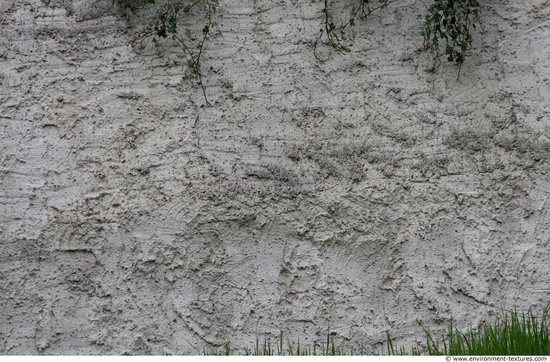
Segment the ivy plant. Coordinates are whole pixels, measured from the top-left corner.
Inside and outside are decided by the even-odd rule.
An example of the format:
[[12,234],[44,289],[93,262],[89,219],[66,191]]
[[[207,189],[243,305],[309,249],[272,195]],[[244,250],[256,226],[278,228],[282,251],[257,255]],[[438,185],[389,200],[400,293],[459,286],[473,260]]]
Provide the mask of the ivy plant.
[[[171,38],[177,43],[187,57],[189,65],[197,77],[205,100],[208,105],[201,67],[201,58],[203,54],[205,44],[216,24],[213,18],[219,0],[164,0],[160,3],[155,0],[115,0],[122,8],[133,12],[150,5],[157,6],[156,14],[141,34],[141,39],[150,38],[155,42],[162,38]],[[425,49],[433,53],[436,60],[440,62],[441,53],[445,54],[447,60],[458,64],[458,78],[467,53],[471,48],[473,39],[472,32],[480,22],[480,12],[481,6],[478,0],[431,0],[424,23],[423,36]],[[335,17],[331,6],[333,2],[342,0],[323,0],[322,27],[313,44],[313,54],[319,61],[326,61],[318,53],[318,45],[324,41],[339,52],[350,51],[349,47],[344,44],[347,39],[346,32],[349,28],[355,26],[358,20],[364,20],[375,11],[382,9],[394,0],[351,0],[352,5],[350,13],[346,20],[339,24],[334,21]],[[205,21],[201,34],[197,36],[189,35],[179,27],[181,16],[197,6],[204,12]]]
[[473,38],[471,32],[479,22],[480,10],[480,3],[476,0],[433,0],[433,4],[429,8],[428,13],[425,19],[425,24],[423,33],[425,49],[432,51],[438,60],[440,59],[441,49],[443,46],[445,55],[448,61],[456,63],[459,67],[458,76],[459,78],[461,67],[465,60],[466,53],[471,47]]

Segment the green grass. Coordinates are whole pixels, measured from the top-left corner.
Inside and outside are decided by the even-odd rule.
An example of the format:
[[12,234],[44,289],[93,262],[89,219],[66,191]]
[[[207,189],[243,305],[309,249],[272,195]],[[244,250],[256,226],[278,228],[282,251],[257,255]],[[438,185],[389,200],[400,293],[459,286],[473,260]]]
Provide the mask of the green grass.
[[328,329],[326,343],[319,343],[315,342],[312,346],[307,346],[301,345],[299,339],[296,345],[292,344],[287,338],[286,348],[284,342],[283,332],[281,330],[276,346],[275,350],[270,339],[264,338],[264,342],[260,343],[257,337],[254,347],[252,349],[245,347],[244,351],[246,356],[318,356],[333,356],[346,355],[340,347],[336,346],[334,339]]
[[477,331],[470,327],[465,333],[459,331],[453,324],[453,319],[449,323],[447,335],[441,342],[434,339],[428,329],[424,329],[426,337],[427,354],[434,355],[550,355],[549,317],[550,305],[544,309],[541,317],[537,318],[530,310],[526,313],[519,314],[516,310],[504,314],[495,322],[491,324],[484,323]]
[[[493,323],[485,323],[477,330],[471,327],[466,332],[462,332],[456,328],[453,318],[449,322],[446,335],[440,340],[434,337],[428,328],[423,327],[426,342],[424,346],[417,345],[408,350],[401,346],[396,346],[389,332],[386,333],[386,355],[436,355],[471,356],[520,355],[550,355],[550,327],[549,323],[550,311],[550,303],[543,311],[541,317],[536,317],[531,311],[519,313],[515,310],[503,314]],[[295,345],[287,339],[285,344],[282,330],[278,339],[273,345],[270,338],[265,337],[261,343],[258,337],[252,348],[244,347],[244,354],[248,356],[328,356],[351,355],[364,355],[365,350],[363,342],[358,351],[353,350],[346,351],[335,343],[329,328],[325,342],[316,342],[311,346],[305,346],[298,341]],[[203,351],[205,355],[233,354],[228,342],[223,351]]]

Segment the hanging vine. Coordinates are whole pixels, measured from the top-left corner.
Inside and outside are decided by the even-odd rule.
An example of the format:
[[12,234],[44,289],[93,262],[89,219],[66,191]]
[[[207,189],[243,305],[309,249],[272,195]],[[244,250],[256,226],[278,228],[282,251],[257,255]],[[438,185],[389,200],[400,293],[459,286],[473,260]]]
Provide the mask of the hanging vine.
[[[352,7],[349,19],[344,23],[337,25],[332,20],[333,16],[330,10],[330,0],[324,0],[324,6],[322,11],[323,15],[323,26],[313,45],[314,55],[319,61],[324,61],[328,60],[320,57],[317,52],[319,42],[325,34],[329,44],[329,45],[339,52],[342,53],[352,50],[343,43],[347,39],[346,32],[349,28],[355,26],[357,20],[366,18],[375,11],[388,5],[391,0],[359,0],[354,3]],[[372,6],[372,2],[378,3],[376,6]]]
[[[114,0],[121,7],[133,13],[149,5],[157,5],[157,10],[154,17],[139,36],[140,40],[151,39],[155,42],[162,38],[170,38],[177,43],[187,58],[190,67],[197,78],[205,100],[209,105],[201,69],[201,62],[206,42],[217,23],[212,19],[218,5],[218,0],[166,0],[161,4],[157,4],[156,0]],[[432,0],[425,17],[423,33],[424,48],[434,54],[435,59],[439,62],[442,52],[446,55],[447,60],[458,65],[458,78],[468,51],[472,48],[473,37],[472,32],[480,22],[480,12],[481,6],[478,0]],[[347,39],[346,32],[360,20],[368,18],[373,12],[383,9],[391,2],[396,0],[353,0],[351,10],[348,19],[339,24],[334,21],[335,17],[330,3],[337,0],[323,0],[322,17],[322,26],[313,44],[313,51],[315,58],[322,62],[328,60],[319,55],[318,48],[323,41],[338,52],[343,53],[351,50],[345,43]],[[205,17],[205,22],[198,40],[186,35],[179,27],[181,16],[196,7],[201,7]]]
[[430,7],[426,16],[423,34],[424,40],[424,47],[435,54],[436,59],[440,62],[441,49],[442,45],[439,43],[444,42],[444,52],[449,62],[455,62],[459,67],[457,78],[460,76],[461,67],[465,60],[466,54],[471,48],[473,38],[471,33],[472,29],[476,28],[476,23],[480,25],[480,3],[476,0],[435,0]]
[[[201,88],[206,103],[209,104],[203,79],[201,68],[201,61],[204,51],[205,43],[208,39],[211,31],[217,24],[213,19],[213,15],[216,10],[218,0],[196,0],[192,1],[180,0],[171,0],[159,6],[154,17],[143,31],[139,35],[139,39],[142,40],[149,38],[156,42],[163,38],[170,38],[176,42],[188,59],[188,64],[198,79],[198,84]],[[190,10],[202,4],[206,20],[199,38],[195,43],[190,39],[182,34],[179,27],[179,19],[181,15],[189,12]],[[133,12],[149,4],[155,4],[155,0],[118,0],[120,6]]]

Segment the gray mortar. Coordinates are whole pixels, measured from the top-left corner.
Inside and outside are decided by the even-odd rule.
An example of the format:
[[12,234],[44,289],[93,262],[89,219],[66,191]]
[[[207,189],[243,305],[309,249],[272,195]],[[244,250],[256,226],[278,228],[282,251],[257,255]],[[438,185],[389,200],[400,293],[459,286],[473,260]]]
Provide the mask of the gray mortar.
[[475,37],[475,47],[456,81],[456,68],[446,63],[435,69],[429,55],[420,53],[422,8],[419,1],[398,1],[355,28],[352,52],[340,55],[323,46],[328,62],[317,62],[310,47],[319,31],[321,2],[221,1],[219,31],[207,44],[203,65],[205,86],[213,107],[205,107],[203,97],[178,49],[169,42],[131,44],[142,17],[126,17],[114,10],[110,0],[1,0],[0,11],[0,354],[192,354],[230,342],[234,348],[251,345],[256,336],[276,338],[281,329],[289,339],[307,344],[323,338],[329,325],[338,343],[348,348],[364,341],[368,352],[379,353],[388,329],[400,344],[410,345],[423,334],[418,319],[438,334],[452,315],[462,328],[492,319],[502,308],[541,308],[550,298],[549,238],[550,62],[548,51],[550,6],[541,0],[499,0],[484,4],[484,35]]

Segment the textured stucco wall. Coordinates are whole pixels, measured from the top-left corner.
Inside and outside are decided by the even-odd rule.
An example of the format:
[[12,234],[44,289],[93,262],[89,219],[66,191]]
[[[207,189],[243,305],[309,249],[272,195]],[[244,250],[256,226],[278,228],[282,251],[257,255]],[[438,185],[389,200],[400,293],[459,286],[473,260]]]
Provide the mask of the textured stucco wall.
[[[191,354],[229,342],[236,348],[266,335],[276,337],[281,329],[289,339],[309,343],[324,336],[329,325],[338,343],[348,347],[363,341],[370,352],[378,352],[388,329],[399,343],[411,343],[421,335],[420,319],[437,333],[452,315],[464,327],[490,319],[502,308],[542,306],[550,297],[550,147],[550,5],[544,0],[484,0],[484,35],[476,36],[475,47],[456,81],[456,68],[446,63],[434,70],[430,56],[420,51],[424,4],[415,0],[400,0],[356,26],[351,53],[333,53],[324,64],[315,60],[311,46],[321,27],[322,1],[222,0],[218,12],[219,32],[208,42],[203,64],[208,95],[213,106],[207,106],[178,49],[171,42],[130,44],[146,12],[126,20],[108,0],[0,0],[0,305],[0,354]],[[200,33],[202,22],[190,16],[187,25]]]

